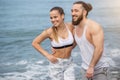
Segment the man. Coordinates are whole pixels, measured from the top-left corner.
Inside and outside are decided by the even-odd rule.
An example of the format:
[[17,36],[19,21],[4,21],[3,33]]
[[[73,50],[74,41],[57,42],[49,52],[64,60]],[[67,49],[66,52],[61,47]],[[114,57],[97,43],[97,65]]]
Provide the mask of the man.
[[72,22],[74,26],[75,24],[74,34],[75,40],[80,49],[81,53],[82,61],[82,71],[83,75],[82,76],[82,80],[107,80],[107,73],[109,65],[108,64],[105,57],[104,46],[104,35],[102,27],[97,23],[94,21],[87,18],[88,13],[92,10],[92,6],[89,4],[82,1],[78,1],[74,3],[73,2],[72,10],[71,8],[72,18]]

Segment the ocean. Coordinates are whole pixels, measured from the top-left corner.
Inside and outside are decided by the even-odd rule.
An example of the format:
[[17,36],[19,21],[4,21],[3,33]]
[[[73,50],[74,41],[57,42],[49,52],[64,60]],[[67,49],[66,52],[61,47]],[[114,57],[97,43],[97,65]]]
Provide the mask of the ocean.
[[[59,6],[63,8],[65,12],[65,21],[70,23],[71,19],[71,9],[73,2],[78,1],[76,0],[0,0],[0,80],[51,80],[49,79],[48,68],[48,64],[49,64],[48,60],[33,48],[31,44],[33,39],[38,35],[45,29],[51,26],[52,25],[50,21],[49,15],[49,11],[52,7],[57,6]],[[100,23],[104,30],[105,38],[105,46],[107,50],[106,54],[107,54],[110,65],[110,70],[112,78],[109,80],[120,80],[120,61],[119,63],[120,57],[120,7],[120,1],[118,0],[83,0],[85,1],[92,4],[93,8],[93,9],[89,14],[88,18],[92,19],[99,23]],[[76,68],[76,80],[81,80],[80,71],[81,60],[80,53],[78,47],[76,47],[72,52],[72,56],[74,61],[74,65]],[[47,38],[42,44],[42,45],[47,51],[51,53],[50,49],[51,50],[50,42]]]

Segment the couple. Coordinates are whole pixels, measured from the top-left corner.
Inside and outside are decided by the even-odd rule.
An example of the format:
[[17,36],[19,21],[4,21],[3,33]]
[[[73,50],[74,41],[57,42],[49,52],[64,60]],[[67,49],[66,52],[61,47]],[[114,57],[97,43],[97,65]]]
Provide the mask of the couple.
[[[89,4],[82,1],[78,1],[74,3],[71,10],[72,18],[72,23],[65,23],[64,21],[64,17],[65,15],[63,9],[60,7],[53,7],[50,11],[50,19],[53,26],[45,30],[38,36],[34,39],[32,43],[33,47],[37,50],[50,61],[50,76],[52,80],[75,80],[74,68],[71,56],[71,52],[72,50],[76,45],[76,43],[79,47],[81,52],[80,52],[82,59],[82,70],[81,68],[82,74],[82,80],[107,80],[108,63],[106,61],[104,54],[104,34],[102,29],[100,25],[97,23],[87,18],[87,16],[90,10],[92,10],[92,6]],[[50,54],[39,45],[42,42],[48,38],[49,38],[51,42],[52,48],[55,50],[54,53]]]

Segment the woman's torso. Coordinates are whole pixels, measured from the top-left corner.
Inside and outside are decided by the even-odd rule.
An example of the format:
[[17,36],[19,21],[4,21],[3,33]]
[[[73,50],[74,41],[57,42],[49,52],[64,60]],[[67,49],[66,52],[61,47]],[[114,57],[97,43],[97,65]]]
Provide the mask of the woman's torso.
[[[51,44],[53,48],[54,50],[55,48],[55,53],[51,54],[58,58],[69,58],[71,55],[72,47],[73,41],[74,43],[73,34],[71,33],[72,29],[69,25],[66,24],[66,31],[65,31],[61,34],[65,34],[63,35],[67,34],[67,36],[63,36],[66,38],[63,39],[62,37],[58,36],[58,42],[55,41],[53,35],[51,34],[50,38],[51,36]],[[61,47],[62,47],[62,48],[61,49]]]

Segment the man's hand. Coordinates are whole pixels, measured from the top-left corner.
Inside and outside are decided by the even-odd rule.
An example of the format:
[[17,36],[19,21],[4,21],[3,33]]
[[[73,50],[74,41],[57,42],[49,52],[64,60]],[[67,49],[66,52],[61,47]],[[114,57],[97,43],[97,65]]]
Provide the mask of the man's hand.
[[88,78],[92,78],[94,74],[94,68],[93,67],[89,67],[86,72],[86,77]]

